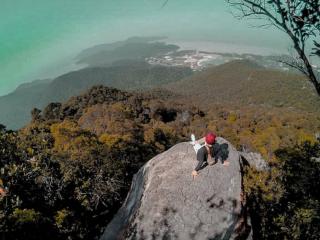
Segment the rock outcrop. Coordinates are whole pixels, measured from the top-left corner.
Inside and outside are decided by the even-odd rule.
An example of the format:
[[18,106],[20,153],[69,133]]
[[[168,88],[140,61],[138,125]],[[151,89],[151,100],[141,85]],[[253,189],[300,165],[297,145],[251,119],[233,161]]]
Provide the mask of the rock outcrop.
[[192,146],[188,143],[177,144],[167,151],[151,159],[134,177],[131,189],[124,204],[106,229],[100,240],[119,239],[232,239],[237,238],[237,229],[240,225],[242,206],[241,198],[242,184],[241,180],[240,155],[236,149],[222,138],[218,138],[218,143],[228,143],[230,166],[224,166],[219,162],[212,166],[207,166],[200,170],[199,175],[193,179],[191,172],[196,164],[196,154]]
[[266,161],[265,161],[260,153],[248,152],[240,152],[241,160],[241,164],[245,165],[249,165],[255,167],[257,170],[262,171],[266,171],[270,170],[270,167]]

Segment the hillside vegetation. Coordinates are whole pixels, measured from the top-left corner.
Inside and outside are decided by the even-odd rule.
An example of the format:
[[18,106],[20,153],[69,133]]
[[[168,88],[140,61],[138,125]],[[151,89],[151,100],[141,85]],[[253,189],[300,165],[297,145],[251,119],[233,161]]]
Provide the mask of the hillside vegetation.
[[114,66],[104,67],[98,67],[86,68],[68,73],[60,76],[50,81],[39,81],[33,84],[26,84],[10,94],[0,98],[0,123],[1,123],[12,129],[17,129],[27,124],[30,120],[30,109],[35,107],[39,108],[43,108],[51,102],[65,101],[72,96],[79,94],[98,84],[102,84],[110,87],[114,87],[127,90],[131,89],[148,89],[172,82],[183,78],[192,74],[191,68],[178,67],[153,66],[143,62],[132,61],[118,62]]
[[[266,196],[269,202],[279,198],[283,193],[277,180],[280,174],[276,150],[306,141],[316,142],[314,135],[320,129],[318,115],[282,109],[265,109],[253,107],[242,109],[234,109],[225,105],[217,105],[206,112],[170,92],[160,90],[143,93],[127,92],[101,86],[95,86],[85,93],[71,98],[63,103],[51,103],[41,111],[37,109],[32,110],[32,122],[17,132],[9,131],[2,127],[0,136],[1,168],[0,184],[2,191],[0,199],[1,234],[10,239],[97,239],[102,233],[103,229],[121,205],[129,189],[133,174],[149,159],[179,142],[188,140],[191,132],[200,137],[210,130],[231,141],[239,148],[261,152],[270,163],[274,170],[268,173],[258,172],[253,169],[247,169],[248,180],[245,186],[249,198],[259,191],[262,197],[257,200],[260,206],[264,206]],[[268,221],[265,225],[259,224],[255,226],[260,232],[265,231]],[[261,213],[264,220],[270,213],[262,208]],[[300,221],[306,221],[303,216]]]
[[[315,134],[320,132],[319,100],[300,75],[268,70],[248,61],[235,61],[193,74],[190,69],[177,67],[152,66],[142,62],[124,60],[107,67],[92,67],[65,74],[51,81],[28,84],[19,88],[13,94],[0,98],[0,104],[3,108],[1,117],[12,125],[19,124],[18,119],[32,119],[29,123],[17,131],[8,130],[2,125],[0,132],[0,234],[9,239],[97,239],[123,202],[129,189],[133,174],[149,159],[181,141],[188,141],[191,133],[201,137],[210,130],[228,140],[240,150],[259,152],[269,163],[271,171],[263,172],[251,167],[243,168],[245,197],[253,223],[255,239],[273,239],[277,238],[298,239],[306,236],[310,239],[316,239],[319,211],[319,193],[310,193],[317,182],[315,176],[319,175],[320,169],[315,159],[319,158],[319,145]],[[90,88],[94,83],[117,87],[123,90],[100,85]],[[309,173],[313,173],[303,178],[298,172]]]
[[176,102],[165,102],[156,95],[150,94],[145,95],[128,93],[100,86],[93,88],[85,94],[72,98],[64,104],[54,103],[47,106],[42,113],[34,109],[32,122],[17,132],[8,131],[2,126],[0,137],[1,160],[0,164],[1,174],[0,219],[1,235],[9,239],[97,239],[102,232],[103,228],[121,205],[129,188],[133,174],[148,160],[184,138],[185,132],[191,122],[204,116],[197,108],[185,106]]
[[189,97],[196,103],[204,107],[210,107],[217,103],[230,103],[245,107],[249,105],[254,105],[272,107],[279,107],[290,108],[298,110],[313,112],[319,112],[320,100],[313,88],[301,75],[285,72],[267,69],[261,67],[253,62],[244,60],[230,62],[219,66],[210,68],[203,72],[198,73],[185,79],[167,85],[166,88],[177,93],[185,94]]

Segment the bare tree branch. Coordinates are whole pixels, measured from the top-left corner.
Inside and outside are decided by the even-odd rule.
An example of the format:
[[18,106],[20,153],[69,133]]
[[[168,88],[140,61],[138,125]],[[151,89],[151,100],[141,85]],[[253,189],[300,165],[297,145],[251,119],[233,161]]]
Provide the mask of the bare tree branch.
[[320,80],[316,74],[310,62],[310,56],[306,51],[306,46],[309,41],[315,38],[311,54],[316,56],[320,56],[320,46],[317,41],[320,37],[320,1],[314,0],[226,0],[237,12],[237,14],[233,14],[239,19],[248,18],[250,19],[254,17],[259,20],[263,20],[269,22],[260,26],[274,26],[287,34],[293,43],[293,46],[299,57],[300,62],[282,62],[298,70],[308,77],[314,86],[319,96],[320,96]]
[[165,7],[167,4],[169,0],[165,0],[163,4],[162,5],[161,9]]

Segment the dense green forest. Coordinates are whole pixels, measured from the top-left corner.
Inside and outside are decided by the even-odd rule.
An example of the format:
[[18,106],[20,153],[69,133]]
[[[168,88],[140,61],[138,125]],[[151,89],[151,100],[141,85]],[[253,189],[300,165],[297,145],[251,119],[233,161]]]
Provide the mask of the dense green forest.
[[81,95],[73,97],[63,103],[51,103],[42,110],[32,109],[32,121],[25,127],[17,131],[8,130],[2,125],[0,132],[0,190],[0,226],[2,239],[98,239],[104,228],[122,204],[130,187],[133,174],[149,159],[179,142],[189,140],[190,132],[200,137],[210,130],[227,139],[239,149],[261,152],[272,168],[268,172],[260,172],[250,166],[245,168],[244,188],[246,193],[246,199],[253,221],[254,234],[259,239],[285,238],[290,239],[316,239],[319,223],[319,193],[315,190],[319,183],[317,177],[320,173],[319,160],[320,155],[319,144],[314,135],[320,128],[317,114],[281,108],[263,108],[255,106],[239,109],[225,104],[212,106],[210,111],[205,111],[168,91],[160,90],[142,93],[134,92],[126,92],[102,86],[96,86]]
[[277,161],[273,166],[270,172],[260,172],[252,168],[245,168],[245,175],[244,184],[247,197],[247,202],[252,222],[254,239],[319,239],[320,225],[320,195],[319,186],[320,182],[319,178],[320,170],[320,141],[313,144],[307,141],[302,144],[277,150],[275,153]]
[[122,203],[128,191],[133,174],[148,160],[153,156],[163,151],[183,138],[182,130],[176,130],[176,125],[182,126],[187,125],[194,119],[200,118],[204,115],[197,108],[188,108],[177,103],[170,107],[170,103],[165,103],[151,94],[147,95],[132,94],[104,87],[95,87],[85,94],[71,99],[64,104],[56,103],[49,104],[41,113],[36,109],[32,110],[33,121],[26,127],[16,132],[7,130],[2,125],[0,146],[1,158],[1,189],[3,189],[0,202],[1,234],[7,239],[95,239],[101,234],[103,229]]

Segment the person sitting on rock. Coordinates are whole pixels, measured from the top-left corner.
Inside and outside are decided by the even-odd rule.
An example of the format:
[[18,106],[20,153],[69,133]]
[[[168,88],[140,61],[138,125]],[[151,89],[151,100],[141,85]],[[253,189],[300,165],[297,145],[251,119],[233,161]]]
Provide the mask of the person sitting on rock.
[[[216,156],[219,151],[219,144],[215,144],[216,142],[216,135],[210,132],[205,137],[205,144],[202,146],[198,143],[195,141],[195,137],[192,133],[191,137],[192,141],[191,143],[196,151],[198,164],[192,172],[192,176],[194,177],[198,175],[198,171],[208,164],[211,165],[215,164],[217,161]],[[224,160],[223,165],[225,166],[229,166],[229,162]]]

